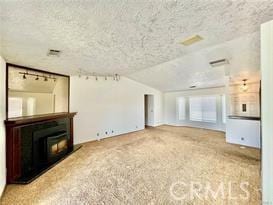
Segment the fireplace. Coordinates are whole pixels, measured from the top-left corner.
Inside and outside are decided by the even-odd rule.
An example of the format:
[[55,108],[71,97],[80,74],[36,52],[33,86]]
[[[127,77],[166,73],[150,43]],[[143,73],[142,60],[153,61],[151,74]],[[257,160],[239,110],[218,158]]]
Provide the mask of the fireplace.
[[7,183],[21,183],[25,184],[30,182],[52,167],[57,163],[72,153],[80,148],[80,146],[73,146],[73,118],[76,113],[58,113],[60,114],[55,114],[9,119],[5,121],[7,132]]
[[67,153],[68,149],[68,141],[66,132],[61,134],[57,134],[52,136],[48,136],[46,139],[47,145],[47,161],[49,162],[53,162],[60,158],[61,157],[65,154]]
[[47,128],[40,129],[36,131],[33,132],[33,141],[32,145],[33,153],[33,165],[34,169],[41,169],[39,168],[46,166],[44,165],[50,164],[58,160],[64,156],[68,151],[69,134],[67,130],[67,124],[64,122],[58,122],[60,123],[56,125],[55,123],[52,124],[47,126]]

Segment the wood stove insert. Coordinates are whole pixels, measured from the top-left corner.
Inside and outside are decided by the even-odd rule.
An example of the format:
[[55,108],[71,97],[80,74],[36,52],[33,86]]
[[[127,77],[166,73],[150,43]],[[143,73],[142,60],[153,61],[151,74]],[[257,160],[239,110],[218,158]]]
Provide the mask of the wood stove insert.
[[67,156],[80,148],[80,146],[73,146],[73,118],[76,113],[57,113],[55,114],[51,114],[36,116],[9,119],[5,121],[7,133],[6,144],[7,142],[7,183],[29,183]]

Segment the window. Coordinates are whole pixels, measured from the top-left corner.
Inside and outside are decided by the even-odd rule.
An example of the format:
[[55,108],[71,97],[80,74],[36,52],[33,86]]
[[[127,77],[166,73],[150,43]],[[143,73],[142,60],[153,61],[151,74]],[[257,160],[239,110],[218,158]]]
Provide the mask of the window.
[[184,97],[179,97],[177,101],[178,111],[178,120],[186,120],[186,106],[185,108],[186,104],[186,101]]
[[190,110],[190,120],[193,121],[209,122],[216,123],[217,118],[216,101],[216,96],[206,96],[198,97],[200,96],[196,97],[191,97],[189,98]]
[[189,98],[190,114],[190,120],[195,121],[202,121],[202,98],[200,97],[191,97]]
[[222,121],[225,125],[226,121],[226,96],[224,95],[222,95]]
[[23,108],[23,100],[22,98],[14,97],[9,97],[8,101],[9,111],[9,116],[8,116],[9,118],[22,116]]
[[32,97],[28,97],[30,98],[27,98],[27,115],[30,116],[35,115],[36,101],[36,99]]

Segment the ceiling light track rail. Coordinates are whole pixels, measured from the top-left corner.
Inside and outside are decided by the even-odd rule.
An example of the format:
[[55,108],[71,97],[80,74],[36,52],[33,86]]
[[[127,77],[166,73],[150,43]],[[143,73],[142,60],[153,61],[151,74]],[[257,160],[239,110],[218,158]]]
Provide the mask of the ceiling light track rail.
[[84,76],[86,80],[93,79],[95,79],[97,81],[100,79],[107,80],[120,81],[121,77],[119,74],[102,74],[92,73],[85,71],[81,69],[79,69],[78,75],[80,79],[83,75]]
[[24,72],[19,72],[19,74],[23,76],[23,79],[27,79],[27,76],[34,76],[35,78],[35,80],[44,79],[44,81],[49,81],[47,80],[52,79],[55,83],[57,79],[57,78],[51,75],[47,75],[43,74],[43,75],[33,73],[29,73],[28,71]]

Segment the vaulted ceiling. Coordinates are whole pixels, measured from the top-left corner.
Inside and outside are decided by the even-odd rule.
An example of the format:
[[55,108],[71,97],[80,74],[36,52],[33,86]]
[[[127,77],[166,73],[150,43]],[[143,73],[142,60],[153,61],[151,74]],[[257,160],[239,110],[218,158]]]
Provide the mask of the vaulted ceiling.
[[[218,70],[208,66],[209,60],[222,56],[230,59],[232,72],[259,69],[259,27],[261,23],[273,19],[273,0],[254,1],[240,0],[220,0],[206,1],[202,0],[164,1],[153,0],[147,1],[96,0],[67,2],[63,1],[41,1],[29,0],[25,1],[9,0],[0,0],[0,54],[9,62],[72,75],[77,73],[79,69],[102,74],[109,73],[117,73],[126,76],[164,91],[179,89],[185,89],[194,83],[202,87],[210,87],[223,84],[224,71],[220,67]],[[203,36],[204,40],[189,47],[184,46],[180,43],[183,39],[195,34]],[[47,56],[48,49],[57,49],[62,51],[60,58]]]
[[[129,75],[129,77],[133,79],[163,91],[187,90],[192,86],[196,86],[196,89],[201,88],[207,88],[211,87],[224,86],[227,79],[228,78],[237,82],[243,79],[250,79],[247,81],[255,81],[259,75],[260,65],[260,37],[259,32],[255,32],[217,45],[201,49],[201,50],[187,54],[179,58],[155,66],[150,68],[139,71]],[[213,67],[208,62],[220,60],[218,59],[227,59],[229,63],[221,66]]]

